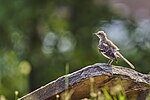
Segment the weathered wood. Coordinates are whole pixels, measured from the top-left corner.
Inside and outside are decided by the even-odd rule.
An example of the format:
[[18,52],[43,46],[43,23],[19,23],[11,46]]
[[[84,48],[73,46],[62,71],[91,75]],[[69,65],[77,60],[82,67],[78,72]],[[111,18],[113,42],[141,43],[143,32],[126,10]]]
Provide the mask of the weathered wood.
[[[97,63],[98,64],[91,65],[86,67],[82,69],[67,75],[69,82],[69,89],[74,91],[72,96],[72,100],[78,100],[89,96],[90,88],[89,89],[90,85],[89,79],[90,77],[94,77],[94,85],[97,90],[99,90],[103,87],[106,86],[111,87],[117,80],[121,80],[123,87],[128,98],[129,96],[130,98],[129,100],[136,97],[139,100],[145,100],[146,97],[150,88],[150,78],[148,75],[144,74],[142,74],[132,69],[127,68],[119,66],[114,66],[105,64]],[[51,82],[44,86],[43,86],[36,90],[20,98],[22,100],[55,100],[55,97],[57,94],[62,95],[64,94],[65,88],[65,78],[66,76],[65,75]]]

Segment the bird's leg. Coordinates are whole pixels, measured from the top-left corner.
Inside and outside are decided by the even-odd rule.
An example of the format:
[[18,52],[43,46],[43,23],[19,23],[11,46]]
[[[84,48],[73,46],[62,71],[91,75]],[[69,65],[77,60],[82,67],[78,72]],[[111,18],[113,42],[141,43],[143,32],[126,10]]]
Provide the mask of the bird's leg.
[[111,60],[109,59],[107,63],[109,66],[109,64]]
[[112,64],[113,60],[111,60],[110,62],[110,66]]
[[114,60],[109,60],[107,64],[110,65],[111,65],[111,64],[113,61]]

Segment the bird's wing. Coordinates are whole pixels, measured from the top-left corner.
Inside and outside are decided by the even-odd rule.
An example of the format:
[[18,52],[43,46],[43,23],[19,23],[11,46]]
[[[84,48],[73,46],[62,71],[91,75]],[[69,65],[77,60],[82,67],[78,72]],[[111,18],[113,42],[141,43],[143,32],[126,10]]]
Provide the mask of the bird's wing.
[[108,40],[107,43],[108,45],[112,47],[118,51],[120,50],[112,41]]
[[112,47],[111,47],[106,43],[102,42],[104,43],[99,44],[98,47],[99,51],[101,52],[105,52],[109,51]]

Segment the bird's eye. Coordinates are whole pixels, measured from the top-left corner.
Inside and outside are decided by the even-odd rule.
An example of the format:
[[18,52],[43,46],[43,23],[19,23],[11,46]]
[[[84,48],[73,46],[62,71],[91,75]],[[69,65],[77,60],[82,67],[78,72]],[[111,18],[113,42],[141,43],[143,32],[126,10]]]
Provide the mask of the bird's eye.
[[98,35],[101,35],[101,33],[98,33]]

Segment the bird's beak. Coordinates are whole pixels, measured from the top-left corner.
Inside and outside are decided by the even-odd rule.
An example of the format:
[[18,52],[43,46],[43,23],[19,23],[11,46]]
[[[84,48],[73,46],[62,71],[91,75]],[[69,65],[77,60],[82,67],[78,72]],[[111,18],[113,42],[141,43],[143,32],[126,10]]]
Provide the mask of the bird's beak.
[[93,35],[97,35],[97,33],[93,33]]

